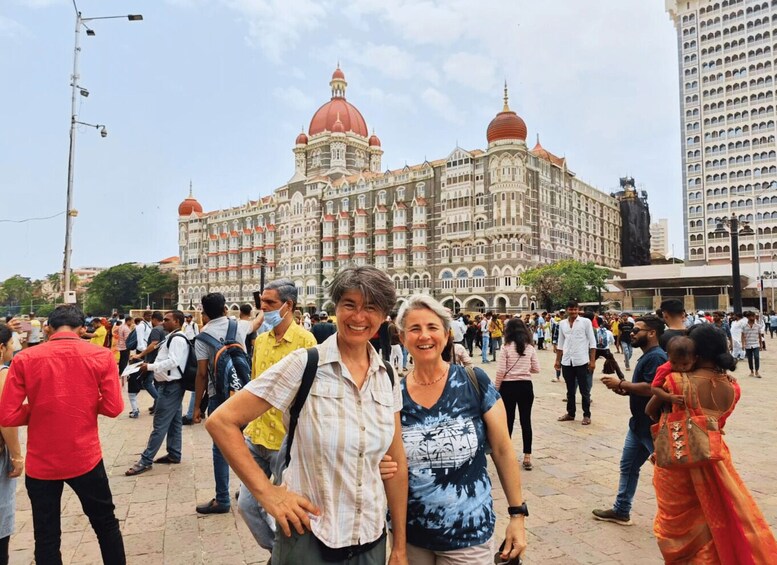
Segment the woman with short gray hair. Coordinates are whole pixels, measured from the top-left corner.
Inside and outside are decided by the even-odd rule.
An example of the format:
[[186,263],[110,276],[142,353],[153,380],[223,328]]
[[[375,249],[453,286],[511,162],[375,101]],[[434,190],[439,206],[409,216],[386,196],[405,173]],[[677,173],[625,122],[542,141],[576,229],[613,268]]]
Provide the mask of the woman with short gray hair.
[[[289,411],[299,392],[308,359],[308,349],[293,351],[222,405],[207,421],[206,427],[232,468],[261,505],[275,518],[278,527],[273,550],[272,565],[341,563],[351,565],[384,565],[386,561],[386,505],[394,522],[390,564],[407,565],[405,531],[407,499],[407,472],[399,416],[402,394],[369,341],[396,302],[394,285],[385,273],[371,266],[348,267],[335,276],[329,289],[337,318],[337,332],[316,347],[318,355],[316,374],[293,435],[288,437],[290,459],[281,485],[272,484],[254,460],[244,442],[240,428],[274,407],[285,414],[284,423],[289,427]],[[379,467],[380,459],[386,454],[399,462],[401,470],[391,479],[382,482]]]

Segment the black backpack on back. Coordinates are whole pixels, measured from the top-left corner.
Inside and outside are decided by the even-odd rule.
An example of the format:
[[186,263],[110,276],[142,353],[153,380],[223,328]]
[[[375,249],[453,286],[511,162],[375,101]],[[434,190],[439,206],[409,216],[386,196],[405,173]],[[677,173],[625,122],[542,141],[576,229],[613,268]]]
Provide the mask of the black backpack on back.
[[187,345],[187,356],[183,370],[179,366],[178,368],[181,373],[181,383],[185,390],[194,392],[195,390],[198,362],[196,358],[194,346],[193,343],[182,333],[176,332],[167,337],[167,346],[169,350],[171,340],[175,337],[180,337],[186,341]]

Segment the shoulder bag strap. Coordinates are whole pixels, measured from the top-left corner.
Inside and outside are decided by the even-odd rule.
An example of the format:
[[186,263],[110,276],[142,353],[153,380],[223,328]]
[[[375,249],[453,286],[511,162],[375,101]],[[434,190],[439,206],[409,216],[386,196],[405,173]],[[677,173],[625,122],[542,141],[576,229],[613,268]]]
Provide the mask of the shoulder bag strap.
[[288,467],[290,460],[290,455],[299,416],[308,396],[316,375],[319,357],[319,353],[317,347],[307,348],[307,361],[298,392],[293,404],[289,411],[290,418],[287,433],[287,442],[284,468]]
[[228,321],[228,327],[226,335],[226,341],[236,341],[237,327],[238,325],[236,320],[230,319]]
[[482,394],[479,383],[477,379],[477,375],[472,367],[465,367],[466,372],[469,380],[476,392],[478,399],[482,399]]

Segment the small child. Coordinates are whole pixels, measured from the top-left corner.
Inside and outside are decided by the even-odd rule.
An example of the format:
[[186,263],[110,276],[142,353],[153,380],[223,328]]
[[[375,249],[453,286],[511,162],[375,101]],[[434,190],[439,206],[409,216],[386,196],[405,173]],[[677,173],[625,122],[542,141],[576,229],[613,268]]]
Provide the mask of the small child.
[[673,395],[663,389],[667,376],[673,372],[683,373],[692,371],[695,365],[697,358],[695,351],[695,343],[689,337],[683,336],[678,336],[671,339],[667,346],[667,352],[669,361],[660,366],[657,370],[652,385],[652,394],[661,402],[676,404],[684,404],[684,399],[683,395]]

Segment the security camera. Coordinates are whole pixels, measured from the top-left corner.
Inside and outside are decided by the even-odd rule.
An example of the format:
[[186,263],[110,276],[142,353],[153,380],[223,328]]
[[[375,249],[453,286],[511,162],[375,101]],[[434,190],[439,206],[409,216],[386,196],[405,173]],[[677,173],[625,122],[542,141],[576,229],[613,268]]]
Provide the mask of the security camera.
[[105,127],[106,126],[102,126],[100,130],[100,134],[102,138],[103,138],[107,137],[108,133]]
[[80,88],[80,95],[84,97],[88,97],[89,95],[89,91],[85,88]]

